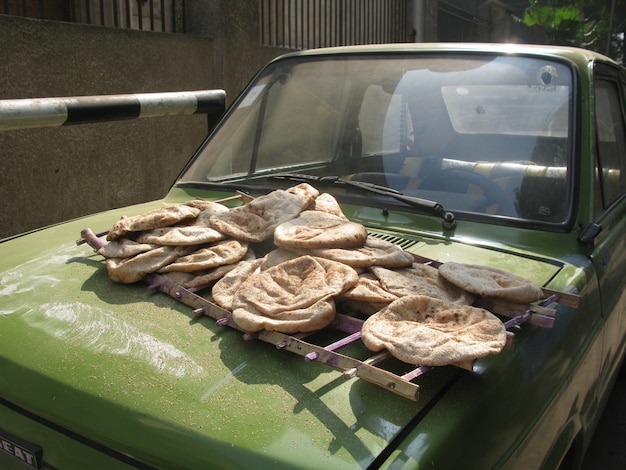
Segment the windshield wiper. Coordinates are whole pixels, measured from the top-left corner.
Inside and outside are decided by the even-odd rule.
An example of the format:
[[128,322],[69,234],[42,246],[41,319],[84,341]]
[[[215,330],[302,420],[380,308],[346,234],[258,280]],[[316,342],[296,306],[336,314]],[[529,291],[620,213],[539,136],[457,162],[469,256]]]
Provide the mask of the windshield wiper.
[[456,222],[455,215],[451,212],[444,209],[443,205],[435,201],[406,195],[396,189],[371,183],[345,179],[338,176],[317,176],[313,175],[285,173],[285,174],[270,175],[270,178],[299,182],[317,183],[327,185],[338,185],[347,186],[372,193],[390,197],[412,207],[416,208],[439,217],[443,220],[443,226],[444,230],[453,230],[456,226]]

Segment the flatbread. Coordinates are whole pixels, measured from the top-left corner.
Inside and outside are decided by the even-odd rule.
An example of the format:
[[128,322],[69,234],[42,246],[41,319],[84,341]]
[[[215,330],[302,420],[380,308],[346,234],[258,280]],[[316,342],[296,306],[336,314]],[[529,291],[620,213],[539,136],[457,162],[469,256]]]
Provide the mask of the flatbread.
[[196,208],[203,212],[211,213],[215,214],[227,212],[229,208],[220,203],[197,198],[198,199],[190,200],[184,204],[191,207]]
[[303,210],[312,204],[319,193],[316,189],[306,183],[302,183],[286,190],[276,190],[266,195],[257,197],[248,203],[231,209],[227,212],[211,216],[209,220],[213,228],[236,239],[248,242],[261,242],[271,238],[276,227],[282,223],[295,217]]
[[227,274],[238,267],[240,263],[257,259],[252,249],[248,249],[247,253],[241,261],[231,264],[223,265],[210,269],[190,272],[178,271],[172,271],[159,274],[162,276],[169,279],[183,287],[197,291],[207,287],[223,278]]
[[288,312],[283,312],[275,317],[268,315],[260,315],[252,309],[248,307],[242,308],[237,304],[233,303],[233,308],[232,318],[239,327],[245,331],[254,332],[263,330],[274,331],[290,334],[301,332],[317,331],[326,327],[333,321],[336,315],[336,306],[332,297],[328,297],[317,301],[303,308],[291,308]]
[[257,260],[254,252],[250,247],[241,260],[231,264],[220,265],[214,268],[195,273],[196,275],[191,279],[186,282],[183,286],[189,288],[193,288],[197,289],[205,287],[223,278],[227,274],[238,267],[239,264],[248,261]]
[[212,228],[200,225],[191,225],[189,226],[175,226],[159,228],[142,232],[137,236],[136,241],[140,243],[147,243],[164,246],[178,246],[199,245],[224,240],[227,236]]
[[233,269],[227,273],[212,286],[212,297],[216,304],[227,310],[232,310],[232,306],[234,297],[241,284],[253,274],[260,272],[263,258],[257,258],[259,259],[241,261],[235,264]]
[[313,209],[314,210],[325,212],[335,215],[343,219],[348,220],[335,197],[328,193],[322,193],[315,199]]
[[185,204],[200,210],[200,212],[196,218],[187,223],[189,225],[207,227],[211,227],[210,221],[210,217],[214,215],[223,214],[229,211],[229,208],[220,203],[200,199],[196,199],[185,203]]
[[474,307],[456,305],[426,296],[413,295],[403,297],[366,319],[361,330],[363,343],[372,351],[386,349],[395,357],[404,362],[416,365],[433,366],[440,366],[472,360],[499,353],[504,347],[506,340],[506,332],[502,321],[486,310]]
[[379,305],[383,303],[387,304],[397,299],[399,297],[383,288],[379,279],[372,272],[366,272],[359,275],[357,282],[354,286],[347,290],[338,297],[338,300],[345,301],[349,300],[354,301],[372,302]]
[[186,247],[175,247],[163,246],[137,255],[131,258],[125,259],[110,258],[106,260],[106,266],[109,277],[115,282],[123,283],[127,284],[136,282],[142,279],[148,274],[157,271],[164,266],[183,256],[189,252],[190,248]]
[[195,277],[196,279],[197,274],[192,272],[178,272],[174,271],[172,272],[159,274],[160,276],[173,282],[183,287],[188,287],[188,282],[191,282]]
[[385,240],[370,236],[367,236],[364,246],[350,249],[348,248],[330,248],[310,249],[306,250],[298,249],[298,253],[303,254],[308,254],[340,262],[356,268],[362,268],[376,265],[391,268],[411,267],[415,260],[413,256],[397,245]]
[[248,249],[248,243],[237,240],[229,239],[214,243],[208,246],[199,249],[185,256],[181,256],[175,262],[161,268],[158,272],[184,271],[189,272],[210,269],[223,265],[235,263],[244,257]]
[[101,248],[97,250],[97,253],[107,258],[129,258],[141,253],[143,253],[154,249],[158,247],[158,245],[147,243],[139,243],[136,241],[126,238],[119,238],[108,243]]
[[383,288],[399,297],[407,295],[425,295],[434,298],[462,305],[469,305],[473,303],[475,296],[449,282],[439,274],[438,270],[432,266],[421,263],[414,263],[410,268],[403,268],[391,270],[380,266],[373,266],[369,269],[377,276]]
[[274,243],[279,247],[290,250],[299,249],[342,248],[362,247],[367,238],[367,232],[364,226],[327,212],[312,210],[308,210],[300,213],[298,217],[289,220],[277,226],[274,233]]
[[543,292],[541,288],[530,281],[514,274],[492,267],[452,262],[446,262],[439,267],[440,274],[451,283],[469,292],[487,297],[495,297],[519,303],[531,303],[544,297]]
[[149,211],[143,214],[134,216],[121,218],[109,231],[106,238],[111,241],[121,237],[130,232],[150,230],[157,228],[171,226],[183,220],[197,217],[200,212],[197,208],[191,207],[185,204],[180,204]]
[[283,262],[289,261],[302,255],[288,250],[278,248],[273,250],[266,254],[263,258],[263,262],[261,266],[261,270],[265,270],[273,266],[275,266]]
[[272,330],[287,333],[314,331],[325,327],[332,322],[336,314],[335,297],[356,283],[358,275],[353,269],[343,264],[309,256],[301,256],[250,276],[238,287],[232,305],[232,318],[239,327],[246,331]]

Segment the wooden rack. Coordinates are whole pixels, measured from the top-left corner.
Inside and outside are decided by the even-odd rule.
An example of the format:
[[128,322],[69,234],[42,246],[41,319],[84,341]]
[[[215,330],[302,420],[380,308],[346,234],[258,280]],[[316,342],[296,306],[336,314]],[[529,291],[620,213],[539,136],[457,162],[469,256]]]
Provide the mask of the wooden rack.
[[[229,327],[242,332],[244,340],[260,340],[274,345],[277,349],[289,351],[299,355],[309,362],[318,362],[342,371],[342,375],[347,379],[358,378],[377,385],[391,392],[414,401],[418,401],[420,386],[413,381],[433,368],[425,366],[409,366],[410,370],[402,375],[398,375],[383,368],[381,364],[392,356],[386,350],[361,360],[340,352],[347,346],[360,340],[363,321],[357,318],[339,313],[328,329],[334,329],[344,336],[330,344],[320,345],[306,340],[316,332],[310,333],[286,334],[273,331],[263,331],[252,333],[241,330],[232,319],[231,312],[222,308],[196,292],[185,288],[165,277],[157,274],[149,274],[144,279],[150,290],[162,292],[190,307],[196,316],[204,315],[213,318],[218,325]],[[546,299],[538,304],[524,305],[500,300],[480,299],[475,305],[499,315],[510,317],[504,324],[507,329],[507,348],[513,347],[514,335],[509,329],[526,322],[548,328],[552,327],[557,310],[548,306],[556,302],[573,307],[578,307],[578,296],[544,289]],[[76,243],[88,243],[95,251],[105,243],[100,239],[106,232],[95,234],[88,228],[81,232],[83,238]],[[450,365],[473,371],[474,360]],[[437,262],[416,256],[416,262],[427,262],[437,266]]]

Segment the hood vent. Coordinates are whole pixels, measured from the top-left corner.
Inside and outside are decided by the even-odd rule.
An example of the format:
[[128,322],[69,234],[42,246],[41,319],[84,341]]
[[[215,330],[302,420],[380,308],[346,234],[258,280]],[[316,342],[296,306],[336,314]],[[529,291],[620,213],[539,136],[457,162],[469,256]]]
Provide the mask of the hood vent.
[[369,235],[376,238],[392,243],[398,246],[407,251],[411,248],[417,245],[419,242],[412,240],[410,240],[393,235],[389,234],[372,232],[373,231],[368,231]]

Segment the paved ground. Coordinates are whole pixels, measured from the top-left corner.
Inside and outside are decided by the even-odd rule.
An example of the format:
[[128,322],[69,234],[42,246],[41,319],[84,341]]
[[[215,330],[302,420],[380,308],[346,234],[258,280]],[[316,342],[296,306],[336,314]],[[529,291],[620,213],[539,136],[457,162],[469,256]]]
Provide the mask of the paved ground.
[[626,374],[622,373],[617,379],[616,383],[586,457],[583,466],[583,470],[617,470],[626,469]]

